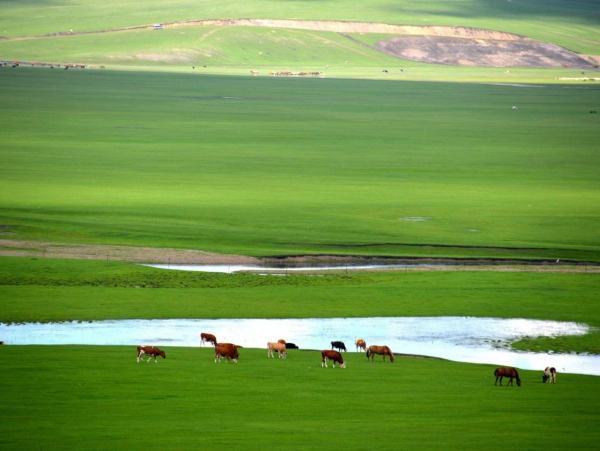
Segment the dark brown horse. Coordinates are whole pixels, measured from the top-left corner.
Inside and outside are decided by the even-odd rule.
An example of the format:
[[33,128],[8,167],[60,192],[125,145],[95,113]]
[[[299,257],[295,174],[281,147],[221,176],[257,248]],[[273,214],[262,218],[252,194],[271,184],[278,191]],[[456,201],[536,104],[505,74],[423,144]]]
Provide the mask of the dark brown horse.
[[366,354],[367,358],[373,361],[376,354],[382,355],[384,362],[386,356],[389,356],[390,362],[394,362],[394,356],[392,350],[387,346],[382,346],[372,345],[368,347]]
[[213,346],[216,346],[217,342],[215,335],[209,333],[205,333],[203,331],[200,335],[202,345],[207,342],[212,343]]
[[513,379],[516,379],[517,386],[521,386],[521,381],[518,372],[515,368],[509,367],[500,367],[495,369],[494,374],[496,378],[495,385],[499,384],[501,387],[503,377],[508,377],[509,381],[507,385],[513,385]]

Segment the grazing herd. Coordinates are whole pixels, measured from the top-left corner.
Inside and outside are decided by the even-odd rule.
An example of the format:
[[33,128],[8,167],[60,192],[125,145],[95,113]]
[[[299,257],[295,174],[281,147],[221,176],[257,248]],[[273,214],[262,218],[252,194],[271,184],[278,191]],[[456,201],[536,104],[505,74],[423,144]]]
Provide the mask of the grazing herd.
[[[215,364],[224,359],[237,363],[239,358],[239,350],[242,346],[230,343],[218,343],[215,335],[202,332],[200,336],[201,344],[210,343],[215,347]],[[336,363],[341,369],[346,367],[341,351],[348,352],[345,344],[341,341],[331,341],[331,349],[321,350],[321,366],[327,368],[330,361],[335,369]],[[355,342],[356,350],[366,351],[366,358],[372,362],[376,355],[382,355],[383,362],[388,356],[391,363],[396,359],[391,349],[387,346],[372,345],[368,347],[364,339],[358,338]],[[298,349],[298,346],[281,338],[276,342],[267,342],[267,358],[275,358],[276,352],[279,359],[286,359],[288,354],[287,349]],[[502,381],[505,377],[509,379],[507,385],[513,385],[513,379],[517,386],[521,386],[521,380],[517,369],[510,367],[499,367],[494,370],[495,384],[502,386]],[[138,363],[146,357],[146,363],[152,359],[157,363],[157,356],[166,359],[166,353],[157,347],[151,346],[137,346],[136,351]],[[555,367],[546,367],[542,376],[542,382],[555,384],[557,373]]]

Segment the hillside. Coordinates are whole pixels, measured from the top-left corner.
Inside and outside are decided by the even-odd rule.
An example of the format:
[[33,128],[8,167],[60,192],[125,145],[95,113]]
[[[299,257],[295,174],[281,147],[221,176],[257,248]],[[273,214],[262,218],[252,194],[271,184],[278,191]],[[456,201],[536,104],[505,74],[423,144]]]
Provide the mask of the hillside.
[[[117,68],[187,70],[198,68],[204,73],[227,73],[248,74],[251,69],[263,75],[273,72],[319,72],[324,75],[363,78],[482,80],[509,81],[516,78],[522,81],[555,81],[561,78],[582,77],[578,69],[591,70],[598,62],[596,56],[600,54],[600,16],[592,1],[572,3],[564,1],[542,2],[531,0],[521,2],[461,1],[452,3],[436,1],[420,2],[372,0],[365,2],[328,1],[316,4],[310,1],[186,2],[148,2],[141,11],[136,2],[115,2],[65,1],[60,3],[32,2],[5,5],[0,20],[0,60],[82,64]],[[554,69],[532,75],[522,71],[517,75],[503,75],[495,67],[549,67]],[[452,66],[490,66],[486,69],[462,68],[457,73]],[[161,24],[162,29],[153,31],[153,24]],[[428,36],[419,40],[414,36]]]

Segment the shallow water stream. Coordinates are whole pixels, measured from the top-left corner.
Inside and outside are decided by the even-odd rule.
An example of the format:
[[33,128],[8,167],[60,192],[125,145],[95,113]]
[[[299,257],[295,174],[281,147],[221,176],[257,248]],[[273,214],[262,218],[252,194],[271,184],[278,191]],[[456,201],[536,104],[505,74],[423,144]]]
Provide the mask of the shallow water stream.
[[246,347],[265,348],[267,342],[283,338],[298,345],[302,349],[327,349],[333,339],[344,341],[349,351],[354,351],[354,338],[364,338],[368,344],[388,345],[396,353],[417,354],[464,362],[509,365],[525,369],[541,369],[552,365],[560,372],[600,375],[600,356],[519,352],[506,349],[509,342],[527,336],[583,335],[589,331],[589,326],[577,323],[535,320],[462,317],[379,317],[375,318],[279,319],[213,319],[122,320],[83,322],[0,324],[0,338],[7,344],[43,344],[126,345],[149,344],[172,346],[199,346],[199,332],[213,332],[221,342],[232,342]]

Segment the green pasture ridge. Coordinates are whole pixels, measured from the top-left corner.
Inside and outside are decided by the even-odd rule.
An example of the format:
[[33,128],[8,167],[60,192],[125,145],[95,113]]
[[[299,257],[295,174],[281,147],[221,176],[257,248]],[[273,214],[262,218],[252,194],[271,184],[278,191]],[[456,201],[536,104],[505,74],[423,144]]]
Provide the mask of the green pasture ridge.
[[60,32],[87,32],[158,23],[203,19],[224,19],[247,18],[271,19],[334,20],[374,22],[408,25],[432,25],[463,26],[510,32],[553,43],[584,54],[597,54],[600,46],[600,16],[595,0],[587,0],[575,2],[565,0],[526,0],[509,2],[484,0],[460,0],[451,2],[436,0],[425,0],[417,2],[406,0],[369,0],[358,2],[344,0],[316,1],[306,0],[249,0],[241,2],[237,0],[183,0],[149,0],[141,7],[139,2],[131,0],[122,1],[108,0],[100,3],[92,0],[64,0],[59,7],[41,0],[24,2],[4,2],[0,19],[0,35],[7,37],[45,35]]
[[599,208],[597,134],[600,115],[594,114],[600,94],[596,87],[537,87],[345,80],[298,80],[96,71],[59,71],[18,68],[0,71],[1,114],[0,223],[12,239],[186,248],[247,255],[334,254],[572,259],[597,262],[599,255]]

